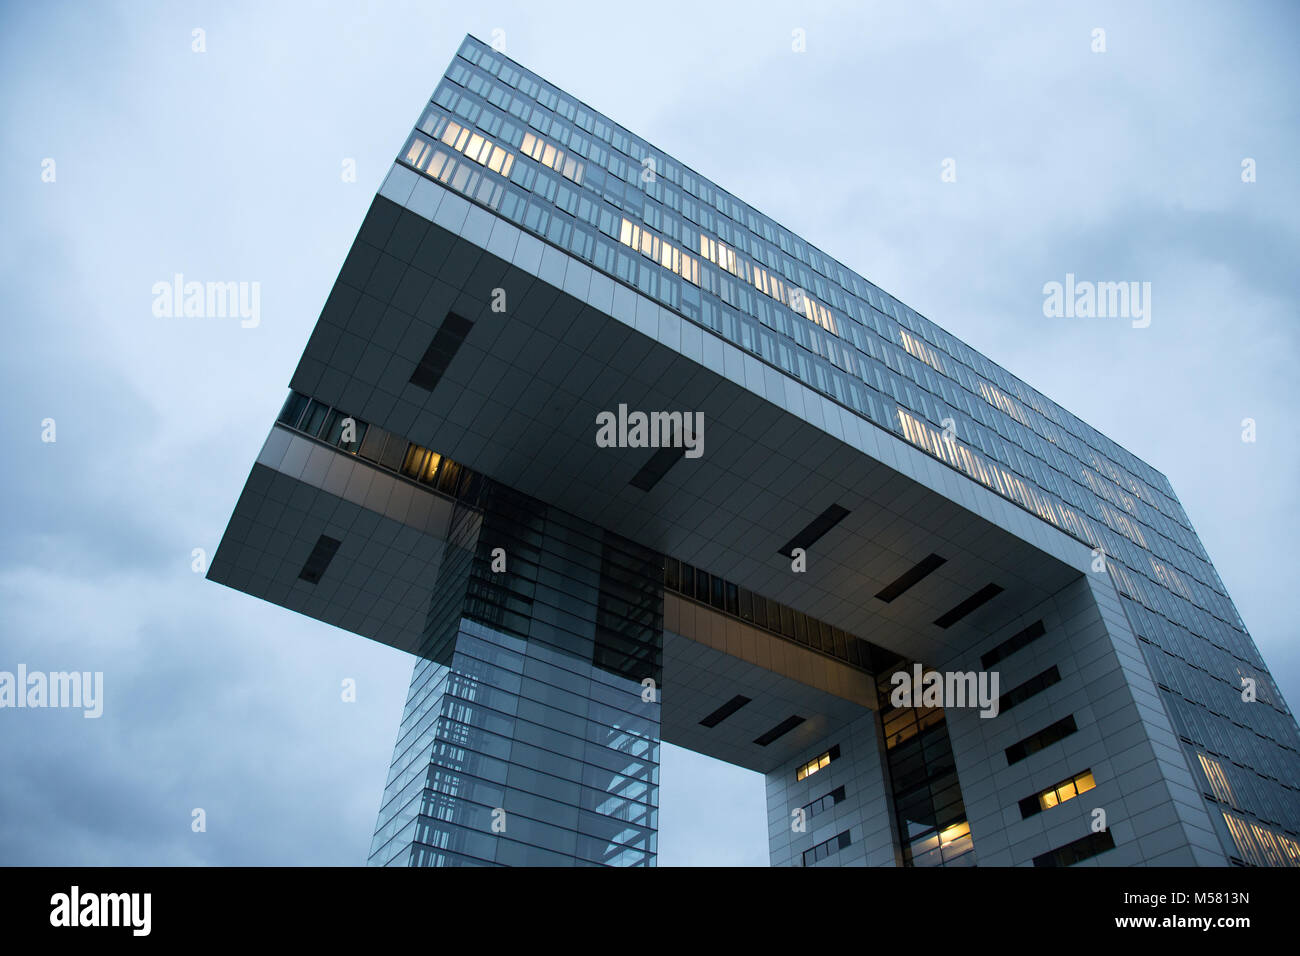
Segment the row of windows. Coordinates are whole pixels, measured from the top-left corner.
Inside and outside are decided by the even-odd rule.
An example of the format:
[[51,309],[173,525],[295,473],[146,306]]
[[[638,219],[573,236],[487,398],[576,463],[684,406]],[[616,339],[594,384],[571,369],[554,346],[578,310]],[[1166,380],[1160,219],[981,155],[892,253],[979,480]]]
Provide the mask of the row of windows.
[[840,333],[833,315],[820,303],[815,301],[802,286],[785,284],[760,266],[738,257],[724,242],[715,239],[704,233],[699,234],[699,252],[702,257],[745,282],[752,285],[761,293],[775,299],[792,310],[815,322],[828,332],[838,337]]
[[[1273,683],[1261,665],[1243,665],[1217,647],[1175,627],[1163,626],[1146,608],[1127,600],[1124,607],[1140,638],[1139,643],[1175,729],[1193,762],[1208,758],[1195,752],[1197,748],[1224,758],[1223,762],[1215,761],[1231,788],[1225,794],[1208,772],[1206,796],[1300,835],[1300,794],[1295,785],[1300,779],[1300,736]],[[1257,700],[1247,703],[1241,699],[1243,676],[1255,679]]]
[[479,476],[468,468],[385,430],[296,392],[291,392],[277,419],[279,423],[392,471],[400,473],[453,497],[473,498],[481,482]]
[[981,665],[984,670],[989,670],[996,664],[1046,634],[1045,627],[1042,620],[1033,623],[992,648],[981,657]]
[[1242,860],[1253,866],[1286,867],[1300,867],[1300,842],[1285,834],[1277,832],[1224,810],[1223,816]]
[[664,557],[664,581],[665,587],[763,629],[779,635],[861,669],[873,672],[886,661],[896,656],[847,632],[674,558]]
[[695,285],[700,285],[698,261],[688,254],[624,218],[620,225],[619,241],[624,245],[638,250],[643,255]]
[[[565,151],[531,133],[525,133],[520,148],[523,153],[543,165],[558,172],[566,178],[578,184],[582,184],[586,164],[570,155],[566,155]],[[508,171],[503,171],[502,175],[509,176]]]
[[851,845],[850,831],[845,831],[802,853],[802,866],[810,866],[846,848]]
[[1012,765],[1076,732],[1078,728],[1073,715],[1068,715],[1036,733],[1006,748],[1005,752],[1008,765]]
[[1115,842],[1109,830],[1095,832],[1034,858],[1032,863],[1036,867],[1066,867],[1100,854],[1115,847]]
[[1094,788],[1096,784],[1090,768],[1038,793],[1018,801],[1022,818],[1027,818],[1054,807]]
[[[1182,647],[1197,656],[1190,660],[1149,640],[1143,635],[1144,647],[1153,678],[1161,685],[1205,706],[1213,712],[1293,744],[1297,741],[1289,715],[1279,707],[1280,698],[1271,679],[1264,673],[1213,653],[1213,647]],[[1246,679],[1251,679],[1256,699],[1246,708],[1241,696]],[[1211,658],[1207,666],[1196,660],[1207,655]]]
[[1005,712],[1036,695],[1061,680],[1060,674],[1057,666],[1053,665],[1046,670],[1038,674],[1002,695],[999,702],[999,713]]
[[[1213,609],[1218,615],[1236,615],[1227,599],[1195,579],[1189,585],[1181,576],[1124,538],[1107,533],[1082,514],[981,455],[900,406],[897,410],[899,430],[903,438],[929,454],[1075,537],[1136,568],[1155,586],[1149,586],[1134,578],[1112,559],[1109,563],[1121,592],[1133,595],[1149,606],[1160,610],[1169,618],[1190,625],[1200,624],[1206,631],[1209,616],[1201,605]],[[1081,496],[1076,499],[1084,511],[1096,511],[1113,526],[1118,516],[1104,506]]]
[[1202,708],[1173,695],[1162,693],[1162,697],[1174,727],[1190,756],[1194,753],[1203,762],[1206,757],[1196,753],[1196,748],[1221,756],[1226,762],[1215,761],[1231,787],[1226,793],[1215,786],[1216,780],[1207,772],[1206,777],[1213,798],[1268,822],[1279,825],[1294,833],[1300,834],[1300,794],[1295,785],[1300,768],[1294,753],[1281,749],[1267,740],[1214,717]]
[[830,762],[839,758],[840,754],[839,744],[832,746],[828,751],[823,753],[796,769],[796,782],[801,781],[828,766]]
[[[435,114],[427,114],[420,127],[424,131],[456,151],[499,174],[509,177],[515,157],[510,151],[479,134]],[[428,152],[433,149],[432,144],[417,137],[406,154],[406,161],[417,168],[424,170],[428,161]],[[436,169],[430,175],[437,175]]]
[[831,808],[838,803],[844,801],[846,794],[845,786],[841,785],[822,797],[802,806],[806,819],[810,819]]

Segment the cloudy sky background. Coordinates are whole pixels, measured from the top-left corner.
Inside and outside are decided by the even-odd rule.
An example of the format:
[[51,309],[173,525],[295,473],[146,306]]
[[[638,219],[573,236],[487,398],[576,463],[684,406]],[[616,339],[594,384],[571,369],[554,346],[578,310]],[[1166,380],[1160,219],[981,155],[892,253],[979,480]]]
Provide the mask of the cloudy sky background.
[[[323,303],[375,190],[464,35],[504,30],[506,53],[803,235],[1167,473],[1286,697],[1300,702],[1295,604],[1298,375],[1300,78],[1294,53],[1300,17],[1294,4],[885,4],[191,4],[5,4],[0,14],[3,127],[0,254],[7,347],[0,351],[6,530],[0,542],[0,669],[104,671],[105,716],[91,721],[72,711],[0,711],[0,864],[358,864],[364,861],[412,664],[406,655],[210,583],[190,570],[192,548],[214,549]],[[663,747],[660,864],[767,864],[762,778],[667,746]],[[1152,282],[1152,324],[1043,318],[1042,286],[1070,272],[1082,279]],[[193,279],[261,282],[262,325],[244,330],[235,319],[155,319],[150,288],[178,271]],[[1241,182],[1242,158],[1257,160],[1258,182]],[[357,703],[340,701],[342,679],[357,680]],[[194,807],[207,811],[207,833],[190,832]],[[44,418],[57,420],[57,442],[40,442]],[[941,162],[956,159],[957,182],[940,182]],[[1240,440],[1245,417],[1257,420],[1258,442]],[[206,30],[207,53],[191,52],[193,28]],[[1094,27],[1106,30],[1106,53],[1090,52]],[[356,159],[358,182],[341,181],[343,159]],[[807,52],[791,52],[793,29],[806,30]],[[44,158],[56,160],[56,182],[40,181]]]

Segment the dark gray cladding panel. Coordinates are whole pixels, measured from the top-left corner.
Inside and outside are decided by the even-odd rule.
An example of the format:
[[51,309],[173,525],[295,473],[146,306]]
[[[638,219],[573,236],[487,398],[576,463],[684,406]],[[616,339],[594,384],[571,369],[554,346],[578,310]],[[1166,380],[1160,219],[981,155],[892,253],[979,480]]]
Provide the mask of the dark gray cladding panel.
[[[207,573],[207,579],[411,653],[418,652],[444,549],[442,539],[259,463],[254,465]],[[320,541],[338,542],[327,560],[318,547]],[[301,577],[306,565],[318,572],[314,581]]]

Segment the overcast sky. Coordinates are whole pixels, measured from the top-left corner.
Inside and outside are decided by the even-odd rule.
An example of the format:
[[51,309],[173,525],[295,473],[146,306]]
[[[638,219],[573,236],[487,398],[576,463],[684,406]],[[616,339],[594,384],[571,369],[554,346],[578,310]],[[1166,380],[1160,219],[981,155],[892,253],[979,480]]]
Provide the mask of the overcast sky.
[[[6,525],[0,557],[0,669],[103,671],[104,717],[90,721],[74,710],[0,711],[0,864],[359,864],[364,862],[412,665],[409,656],[214,584],[190,570],[194,547],[213,552],[364,212],[464,35],[503,33],[507,54],[770,215],[983,352],[1167,475],[1288,701],[1300,700],[1296,613],[1299,235],[1297,13],[1295,4],[850,3],[327,4],[4,4],[0,19],[4,130],[0,193],[5,348],[0,350]],[[663,746],[660,864],[767,864],[762,777]],[[1151,282],[1151,323],[1043,317],[1043,286],[1070,273],[1084,280]],[[155,318],[150,288],[179,272],[195,280],[260,282],[261,320]],[[340,701],[344,678],[357,681],[357,702]],[[206,811],[207,832],[191,832],[193,808]],[[1242,442],[1242,419],[1256,421],[1257,441]],[[56,420],[56,442],[41,441],[45,418]],[[1256,182],[1241,181],[1245,158],[1255,160]],[[791,50],[794,30],[806,31],[806,52]],[[342,181],[346,159],[356,160],[357,182]],[[941,180],[945,159],[955,159],[956,182]],[[203,29],[207,52],[192,51],[194,29]]]

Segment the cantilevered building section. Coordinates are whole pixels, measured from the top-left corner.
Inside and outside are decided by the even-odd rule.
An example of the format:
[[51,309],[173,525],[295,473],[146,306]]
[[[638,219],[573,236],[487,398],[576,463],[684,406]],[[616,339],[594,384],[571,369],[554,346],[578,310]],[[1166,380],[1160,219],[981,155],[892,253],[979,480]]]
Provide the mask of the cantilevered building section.
[[[380,865],[655,864],[661,739],[766,774],[773,865],[1300,865],[1300,734],[1166,477],[874,285],[641,139],[475,39],[467,37],[375,197],[290,382],[291,393],[252,470],[208,574],[213,580],[418,655],[369,860]],[[892,705],[890,676],[917,663],[942,671],[999,673],[998,716],[971,708]],[[619,408],[704,414],[703,456],[662,447],[597,447],[596,416]]]

